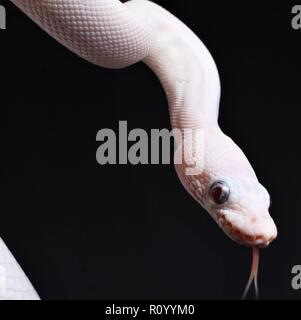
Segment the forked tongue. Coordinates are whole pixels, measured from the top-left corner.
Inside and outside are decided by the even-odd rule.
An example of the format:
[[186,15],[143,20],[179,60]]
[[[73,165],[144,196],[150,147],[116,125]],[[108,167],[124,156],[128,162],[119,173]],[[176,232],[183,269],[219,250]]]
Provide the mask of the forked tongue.
[[259,248],[254,246],[253,248],[252,246],[252,265],[250,274],[248,282],[245,288],[244,292],[242,296],[242,300],[244,300],[246,297],[249,291],[251,285],[254,280],[255,294],[256,299],[260,298],[259,297],[258,284],[258,276],[259,256]]

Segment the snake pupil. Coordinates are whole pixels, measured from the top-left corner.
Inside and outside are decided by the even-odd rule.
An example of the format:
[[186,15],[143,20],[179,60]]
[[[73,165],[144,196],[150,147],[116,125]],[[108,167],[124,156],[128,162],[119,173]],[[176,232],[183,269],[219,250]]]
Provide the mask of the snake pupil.
[[230,189],[228,185],[225,182],[221,181],[216,181],[212,186],[210,190],[210,195],[213,200],[216,204],[222,204],[226,202],[229,198],[230,194]]

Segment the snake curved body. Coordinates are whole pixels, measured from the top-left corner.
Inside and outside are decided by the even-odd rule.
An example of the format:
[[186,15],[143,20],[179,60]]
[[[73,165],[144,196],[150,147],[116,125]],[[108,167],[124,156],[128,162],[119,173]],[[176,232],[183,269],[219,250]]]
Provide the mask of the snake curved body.
[[[146,63],[157,75],[167,95],[172,128],[182,130],[200,130],[202,134],[202,148],[194,148],[197,157],[202,158],[201,168],[192,174],[187,174],[187,168],[191,166],[191,158],[175,165],[177,173],[184,187],[201,206],[205,208],[226,234],[238,243],[255,248],[268,246],[277,235],[277,229],[268,211],[270,201],[268,192],[259,182],[249,162],[239,147],[227,136],[223,133],[218,124],[218,117],[220,94],[220,80],[214,60],[205,46],[193,32],[179,20],[163,8],[149,1],[143,0],[132,0],[124,4],[117,0],[10,0],[36,23],[60,43],[87,61],[106,68],[123,68],[140,61]],[[38,295],[21,269],[3,242],[0,242],[0,299],[39,299]],[[185,140],[177,143],[176,153],[183,153],[186,147]]]

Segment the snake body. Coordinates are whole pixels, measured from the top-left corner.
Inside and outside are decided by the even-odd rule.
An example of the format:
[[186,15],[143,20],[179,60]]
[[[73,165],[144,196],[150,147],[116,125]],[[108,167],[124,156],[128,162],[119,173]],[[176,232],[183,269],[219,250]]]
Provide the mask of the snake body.
[[[64,46],[91,63],[107,68],[123,68],[140,61],[146,63],[157,75],[167,95],[172,128],[182,130],[202,130],[203,146],[196,156],[202,158],[202,168],[194,174],[187,174],[187,168],[191,166],[190,159],[175,165],[177,173],[185,189],[205,208],[227,235],[240,244],[255,247],[266,247],[277,235],[277,230],[268,210],[270,201],[268,192],[259,182],[249,162],[239,147],[227,136],[223,133],[218,124],[218,117],[220,94],[220,82],[218,72],[213,58],[203,43],[188,27],[166,10],[150,1],[142,0],[132,0],[124,4],[116,0],[10,0],[43,29]],[[0,297],[4,299],[38,299],[38,296],[25,275],[2,241],[0,247]],[[182,153],[186,146],[184,142],[178,142],[176,152]]]

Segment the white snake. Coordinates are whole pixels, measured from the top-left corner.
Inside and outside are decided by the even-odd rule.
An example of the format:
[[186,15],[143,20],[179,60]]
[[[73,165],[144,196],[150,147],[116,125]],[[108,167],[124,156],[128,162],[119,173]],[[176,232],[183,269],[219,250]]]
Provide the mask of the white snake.
[[[200,174],[186,175],[187,162],[176,166],[177,173],[186,190],[205,208],[227,235],[240,244],[253,247],[253,265],[248,287],[256,276],[258,264],[258,247],[266,247],[277,235],[277,229],[268,211],[270,202],[269,195],[265,188],[259,183],[255,174],[246,157],[236,144],[222,132],[218,125],[218,115],[220,95],[220,84],[218,72],[213,59],[204,45],[192,31],[170,13],[154,3],[144,0],[133,0],[123,4],[117,0],[10,0],[42,28],[62,44],[78,55],[97,65],[108,68],[122,68],[142,60],[154,71],[160,80],[167,94],[172,127],[180,129],[201,129],[204,134],[204,163]],[[4,243],[0,240],[0,299],[39,299],[38,295]]]

